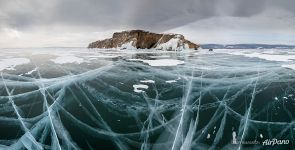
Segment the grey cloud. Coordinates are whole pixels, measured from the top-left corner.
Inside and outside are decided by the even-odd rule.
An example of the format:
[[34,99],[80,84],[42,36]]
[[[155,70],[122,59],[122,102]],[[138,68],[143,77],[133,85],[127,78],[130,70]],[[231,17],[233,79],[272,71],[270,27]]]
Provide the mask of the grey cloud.
[[249,17],[257,14],[261,12],[265,9],[266,0],[236,0],[237,5],[235,10],[234,15],[242,17]]
[[214,11],[210,10],[210,5],[212,0],[189,0],[183,1],[175,0],[171,0],[168,2],[164,0],[147,0],[143,3],[135,10],[132,21],[131,19],[133,25],[136,26],[147,28],[155,30],[163,30],[172,28],[186,24],[201,19],[209,17],[214,15]]
[[32,0],[23,1],[19,0],[12,0],[8,2],[4,0],[0,0],[0,14],[6,15],[7,19],[1,19],[1,21],[11,26],[19,28],[26,28],[32,26],[43,24],[47,25],[54,24],[63,24],[77,26],[81,25],[105,28],[112,28],[120,26],[139,28],[144,28],[156,30],[166,30],[187,24],[202,19],[220,15],[224,15],[240,17],[247,17],[255,15],[263,11],[267,5],[277,5],[283,8],[294,11],[292,8],[293,0],[278,1],[272,0],[270,1],[262,0],[185,0],[181,1],[177,0],[111,0],[55,0],[50,1]]
[[293,0],[273,0],[271,1],[267,1],[268,5],[273,6],[278,6],[287,10],[293,12],[294,15],[295,13],[294,5],[295,7],[295,1]]
[[[66,33],[81,33],[85,34],[84,38],[94,34],[101,34],[123,29],[142,29],[160,32],[164,32],[183,27],[189,27],[189,30],[196,30],[191,24],[197,24],[205,20],[210,21],[211,26],[197,26],[199,31],[214,30],[218,30],[218,21],[216,18],[222,19],[231,16],[228,18],[239,18],[233,20],[242,20],[244,21],[232,22],[232,24],[236,23],[235,27],[244,31],[255,29],[260,30],[263,25],[263,29],[271,31],[275,30],[285,30],[286,33],[294,33],[294,29],[285,28],[291,24],[295,14],[293,7],[295,4],[295,0],[49,0],[0,0],[0,39],[6,39],[5,34],[10,31],[16,31],[25,35],[30,35],[31,38],[36,37],[30,34],[38,34],[46,36],[52,36],[53,39],[58,36],[65,35],[70,35]],[[226,24],[221,28],[231,30],[231,24]],[[48,31],[57,32],[61,35],[55,35]],[[263,22],[272,22],[266,26]],[[271,21],[276,19],[279,24]]]

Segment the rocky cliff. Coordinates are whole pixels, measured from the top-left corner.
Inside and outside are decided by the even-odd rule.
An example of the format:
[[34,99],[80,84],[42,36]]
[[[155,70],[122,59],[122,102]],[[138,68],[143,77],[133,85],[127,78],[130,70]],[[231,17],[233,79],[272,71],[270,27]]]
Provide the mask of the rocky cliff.
[[108,49],[112,48],[125,49],[147,49],[168,50],[172,51],[177,50],[192,49],[197,50],[200,46],[196,44],[189,41],[185,39],[183,35],[177,34],[161,34],[149,32],[141,30],[130,30],[132,31],[128,31],[118,32],[114,33],[112,38],[98,41],[89,44],[88,48],[95,48]]

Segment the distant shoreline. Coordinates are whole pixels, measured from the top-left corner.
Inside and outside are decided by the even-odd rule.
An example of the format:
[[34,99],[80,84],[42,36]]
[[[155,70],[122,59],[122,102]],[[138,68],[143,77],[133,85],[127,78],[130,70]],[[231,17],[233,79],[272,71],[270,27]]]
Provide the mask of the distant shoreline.
[[204,49],[295,49],[295,45],[291,45],[277,44],[201,44],[201,47]]
[[[295,49],[295,45],[281,44],[200,44],[201,48],[206,49]],[[1,48],[0,46],[0,49],[30,49],[47,48],[88,48],[86,47],[80,46],[80,47],[62,46],[54,46],[50,47],[5,47]]]

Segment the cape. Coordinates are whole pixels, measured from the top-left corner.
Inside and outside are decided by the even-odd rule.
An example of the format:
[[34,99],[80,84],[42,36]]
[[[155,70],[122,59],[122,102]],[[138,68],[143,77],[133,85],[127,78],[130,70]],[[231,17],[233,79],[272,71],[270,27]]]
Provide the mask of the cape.
[[132,31],[127,31],[117,32],[113,34],[112,38],[97,41],[89,44],[87,48],[111,49],[152,49],[161,50],[174,51],[190,49],[196,50],[200,47],[199,45],[189,41],[185,39],[183,35],[179,34],[164,34],[154,33],[146,31],[140,30],[130,30]]

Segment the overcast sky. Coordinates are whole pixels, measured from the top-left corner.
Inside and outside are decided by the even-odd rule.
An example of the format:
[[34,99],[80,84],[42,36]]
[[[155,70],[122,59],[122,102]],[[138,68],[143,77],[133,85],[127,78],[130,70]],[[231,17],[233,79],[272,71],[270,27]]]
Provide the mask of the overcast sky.
[[85,47],[90,42],[109,37],[116,31],[135,29],[142,29],[156,32],[173,33],[177,33],[185,35],[187,39],[200,44],[211,43],[229,44],[240,43],[292,44],[295,45],[295,0],[0,0],[0,47],[50,47],[54,46]]

